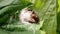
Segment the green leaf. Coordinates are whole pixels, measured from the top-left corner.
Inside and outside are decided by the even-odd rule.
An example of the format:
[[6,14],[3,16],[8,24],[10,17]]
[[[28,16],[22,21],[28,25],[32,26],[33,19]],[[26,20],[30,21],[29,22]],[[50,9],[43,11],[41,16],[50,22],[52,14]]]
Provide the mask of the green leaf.
[[[0,0],[0,24],[4,24],[4,25],[0,26],[0,28],[1,30],[0,31],[1,33],[0,34],[20,34],[21,33],[21,34],[33,34],[34,32],[35,34],[45,34],[46,33],[46,34],[56,34],[56,27],[57,27],[57,23],[56,23],[56,1],[55,0],[33,0],[33,1],[32,0]],[[17,10],[19,14],[21,9],[25,8],[25,7],[28,7],[32,5],[32,7],[31,7],[32,9],[36,10],[37,15],[38,14],[40,20],[39,20],[39,24],[33,24],[33,25],[21,25],[19,21],[19,17],[17,17],[19,15],[17,14]],[[16,18],[13,18],[15,16]],[[6,2],[6,1],[8,1]],[[8,2],[8,3],[7,3]],[[4,3],[5,3],[5,4]],[[31,3],[32,3],[32,4]],[[10,20],[11,19],[11,20]],[[10,22],[11,22],[11,23]],[[7,24],[8,23],[8,24]],[[2,32],[1,31],[2,31]]]
[[45,1],[43,0],[35,0],[34,7],[35,9],[39,9],[43,7]]
[[0,8],[7,5],[9,5],[15,0],[0,0]]
[[[14,4],[14,3],[10,2],[10,4],[8,4],[6,3],[6,5],[3,4],[1,7],[1,9],[0,9],[0,24],[4,24],[10,18],[10,16],[14,15],[17,10],[21,10],[23,8],[29,5],[29,3],[27,5],[24,5],[22,3],[20,4],[19,3]],[[4,2],[1,1],[2,3],[1,4],[4,3]],[[10,4],[12,4],[10,5]],[[6,1],[5,2],[6,2]],[[4,6],[3,6],[4,5]]]

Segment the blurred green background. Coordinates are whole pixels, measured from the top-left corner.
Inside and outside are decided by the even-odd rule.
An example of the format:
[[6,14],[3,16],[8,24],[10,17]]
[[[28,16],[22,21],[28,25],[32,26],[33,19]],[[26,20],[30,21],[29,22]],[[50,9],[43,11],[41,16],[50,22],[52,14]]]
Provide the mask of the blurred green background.
[[[60,20],[59,22],[60,18],[59,20],[60,14],[59,16],[60,12],[59,13],[60,9],[60,0],[56,1],[58,0],[0,0],[0,34],[33,34],[33,31],[27,31],[27,26],[21,25],[19,19],[18,15],[19,15],[20,12],[23,8],[31,6],[29,7],[36,11],[38,15],[40,20],[39,21],[40,24],[36,24],[33,26],[36,26],[32,28],[37,28],[37,31],[36,29],[35,34],[46,34],[44,33],[49,34],[60,34],[60,24],[59,26],[60,22],[59,24]],[[57,10],[56,11],[56,9],[57,9]],[[29,28],[29,27],[28,26],[28,28]]]
[[60,34],[60,0],[58,0],[57,3],[57,33]]

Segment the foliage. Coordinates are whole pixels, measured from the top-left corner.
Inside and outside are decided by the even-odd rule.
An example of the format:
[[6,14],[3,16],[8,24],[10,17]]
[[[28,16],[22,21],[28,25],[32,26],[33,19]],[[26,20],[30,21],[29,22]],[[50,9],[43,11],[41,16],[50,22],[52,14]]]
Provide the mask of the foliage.
[[[56,0],[0,0],[0,31],[1,33],[0,34],[21,34],[19,33],[24,34],[33,34],[34,32],[34,31],[35,29],[35,33],[36,34],[46,34],[44,33],[49,34],[56,34],[56,29],[57,25],[56,18]],[[19,17],[18,16],[20,12],[20,10],[21,10],[26,7],[30,7],[29,6],[36,11],[38,15],[40,20],[39,19],[39,24],[33,24],[31,27],[34,29],[33,31],[31,28],[30,30],[32,31],[27,30],[29,29],[29,24],[28,26],[26,25],[24,25],[20,24]],[[32,6],[31,7],[31,5],[32,5]]]
[[59,22],[60,18],[60,0],[58,0],[57,3],[57,33],[60,34],[60,20]]

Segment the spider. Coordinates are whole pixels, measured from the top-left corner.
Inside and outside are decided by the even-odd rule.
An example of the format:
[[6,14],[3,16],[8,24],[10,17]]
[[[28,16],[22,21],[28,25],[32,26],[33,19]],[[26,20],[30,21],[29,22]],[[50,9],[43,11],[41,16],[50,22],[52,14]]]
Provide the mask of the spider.
[[33,10],[27,8],[23,8],[25,9],[22,9],[20,15],[19,13],[19,18],[21,22],[22,23],[27,24],[31,24],[36,23],[39,19],[37,15]]

